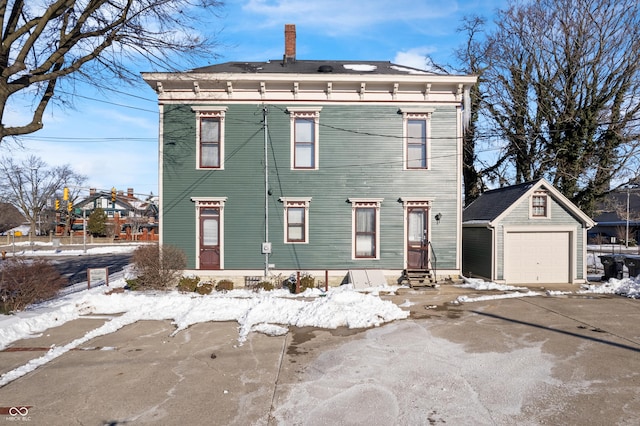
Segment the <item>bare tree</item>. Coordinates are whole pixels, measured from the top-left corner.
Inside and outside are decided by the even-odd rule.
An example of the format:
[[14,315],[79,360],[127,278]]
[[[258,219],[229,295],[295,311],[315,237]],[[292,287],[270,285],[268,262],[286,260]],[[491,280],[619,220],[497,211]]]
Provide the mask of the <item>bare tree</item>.
[[77,174],[67,165],[50,168],[41,158],[31,156],[21,162],[17,162],[11,157],[0,158],[0,178],[5,184],[0,187],[3,191],[0,195],[6,202],[10,202],[15,205],[30,223],[32,236],[36,234],[43,210],[50,206],[56,196],[65,186],[70,188],[70,198],[72,202],[78,195],[80,185],[86,180],[84,176]]
[[[506,177],[507,183],[519,183],[541,177],[549,179],[568,197],[589,213],[595,202],[614,187],[638,176],[640,168],[640,6],[636,0],[540,0],[536,2],[518,2],[498,13],[494,30],[487,39],[490,66],[484,71],[481,88],[486,100],[481,106],[498,136],[505,142],[502,154],[495,162],[494,179],[504,180],[502,164],[510,164],[511,176]],[[491,180],[491,168],[483,177]]]
[[463,23],[457,31],[465,33],[466,39],[465,44],[456,51],[457,58],[464,66],[459,71],[470,74],[478,75],[478,82],[470,89],[470,104],[471,108],[469,122],[464,131],[463,138],[463,168],[464,202],[467,206],[480,195],[484,188],[482,180],[483,173],[481,162],[478,156],[479,127],[479,117],[483,100],[481,88],[484,78],[484,73],[489,67],[487,60],[490,59],[490,45],[480,36],[484,33],[485,19],[477,16],[463,18]]
[[[0,26],[2,41],[0,45],[0,143],[5,137],[32,133],[42,128],[43,113],[51,100],[59,97],[59,84],[67,82],[70,88],[77,79],[98,82],[109,76],[131,81],[140,78],[131,65],[137,61],[143,60],[155,68],[183,68],[186,60],[204,56],[211,57],[212,41],[197,28],[204,18],[213,16],[222,3],[217,0],[28,0],[0,0]],[[32,100],[31,117],[22,123],[8,124],[7,107],[10,103],[25,99]]]

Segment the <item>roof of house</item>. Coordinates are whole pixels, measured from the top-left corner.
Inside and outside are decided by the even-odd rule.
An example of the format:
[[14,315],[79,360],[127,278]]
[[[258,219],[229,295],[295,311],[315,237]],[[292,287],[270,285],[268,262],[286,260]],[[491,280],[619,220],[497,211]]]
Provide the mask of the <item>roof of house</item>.
[[188,71],[188,73],[229,73],[262,74],[278,73],[291,74],[354,74],[358,75],[367,74],[395,75],[404,74],[438,75],[438,74],[385,61],[366,61],[318,60],[271,60],[264,62],[229,62],[201,67]]
[[[107,199],[111,199],[111,193],[104,191],[98,191],[81,200],[76,201],[75,206],[80,207],[93,203],[96,199],[100,199],[104,198]],[[117,204],[122,208],[123,207],[127,210],[135,210],[135,206],[131,204],[132,199],[122,194],[117,194],[116,197]]]
[[627,222],[632,226],[640,226],[640,194],[635,187],[629,189],[622,187],[607,194],[596,206],[594,212],[594,218],[598,226],[624,226]]
[[490,224],[493,222],[498,221],[504,216],[516,205],[518,201],[527,196],[531,192],[542,188],[548,191],[552,195],[554,199],[562,204],[578,218],[589,227],[593,227],[596,223],[556,189],[544,178],[543,178],[519,184],[487,191],[482,194],[468,206],[463,210],[463,223],[485,223]]
[[[423,101],[431,96],[430,101],[451,101],[452,95],[456,102],[478,80],[476,75],[456,75],[445,73],[437,73],[385,61],[341,60],[298,60],[295,53],[296,47],[295,24],[285,24],[285,50],[282,58],[260,62],[237,61],[210,65],[182,72],[142,72],[143,79],[164,99],[183,100],[188,91],[201,100],[207,99],[243,101],[258,99],[262,101],[274,99],[280,100],[288,99],[317,101],[322,90],[319,85],[323,84],[326,98],[331,98],[334,84],[340,87],[335,91],[342,94],[341,100],[352,100],[347,97],[357,94],[356,100],[361,99],[366,95],[368,100],[394,100]],[[370,83],[375,86],[370,89],[365,86]]]
[[491,190],[485,192],[464,209],[463,214],[463,221],[493,221],[503,213],[534,186],[540,179],[519,184]]

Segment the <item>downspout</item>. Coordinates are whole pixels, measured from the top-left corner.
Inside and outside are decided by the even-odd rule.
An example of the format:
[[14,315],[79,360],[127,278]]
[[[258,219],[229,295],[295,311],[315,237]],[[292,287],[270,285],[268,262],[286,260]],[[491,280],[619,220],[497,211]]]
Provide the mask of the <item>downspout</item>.
[[267,277],[269,272],[269,254],[270,250],[269,243],[269,216],[268,212],[269,204],[269,190],[268,167],[268,110],[265,105],[263,108],[264,132],[264,162],[265,178],[264,176],[265,184],[265,243],[263,246],[263,252],[265,257],[264,264],[264,276]]
[[471,108],[470,87],[466,86],[463,93],[463,133],[469,125],[471,117]]

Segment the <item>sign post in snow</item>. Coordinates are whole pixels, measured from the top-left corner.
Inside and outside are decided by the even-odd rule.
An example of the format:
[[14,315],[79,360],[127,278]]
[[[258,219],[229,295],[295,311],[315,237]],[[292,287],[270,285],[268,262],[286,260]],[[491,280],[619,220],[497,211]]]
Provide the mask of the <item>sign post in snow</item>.
[[109,286],[108,277],[109,277],[108,270],[108,266],[103,268],[88,268],[87,272],[88,284],[88,288],[91,288],[92,283],[96,286],[100,281],[104,281],[105,285]]

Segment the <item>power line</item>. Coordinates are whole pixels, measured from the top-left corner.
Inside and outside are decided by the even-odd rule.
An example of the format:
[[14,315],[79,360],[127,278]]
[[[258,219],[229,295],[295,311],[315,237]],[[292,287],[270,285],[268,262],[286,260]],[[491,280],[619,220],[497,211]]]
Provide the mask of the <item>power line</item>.
[[122,137],[102,138],[80,137],[50,136],[32,136],[30,135],[26,136],[23,135],[15,137],[24,141],[41,141],[67,143],[104,143],[128,141],[131,142],[135,141],[142,142],[157,142],[157,137],[153,138],[133,137]]
[[121,107],[126,108],[138,110],[152,113],[157,114],[160,112],[157,110],[150,110],[143,108],[117,103],[99,99],[77,94],[67,92],[62,90],[58,90],[58,93],[65,94],[71,96],[85,99],[98,102],[104,103]]

